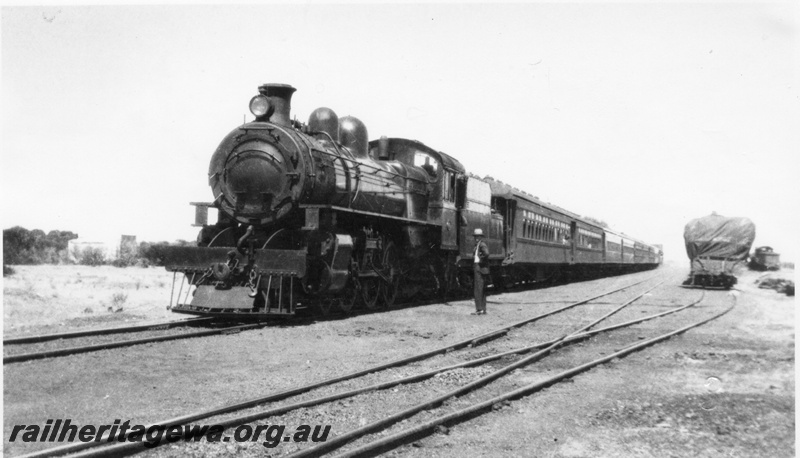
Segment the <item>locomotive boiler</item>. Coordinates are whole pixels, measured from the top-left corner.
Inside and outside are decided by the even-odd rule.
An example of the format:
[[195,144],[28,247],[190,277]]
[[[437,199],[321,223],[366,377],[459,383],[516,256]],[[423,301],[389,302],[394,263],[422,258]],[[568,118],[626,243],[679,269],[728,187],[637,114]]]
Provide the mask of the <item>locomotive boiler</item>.
[[[281,84],[263,84],[249,106],[256,119],[233,130],[224,138],[211,157],[208,177],[214,201],[197,203],[197,225],[201,226],[196,247],[170,247],[165,260],[167,270],[184,273],[189,284],[179,290],[175,312],[272,315],[287,314],[313,306],[326,314],[333,306],[347,312],[360,300],[368,308],[395,303],[400,287],[401,276],[417,288],[442,288],[437,283],[442,267],[430,251],[441,246],[442,192],[442,180],[464,171],[459,162],[416,141],[384,138],[370,144],[365,124],[353,117],[338,117],[332,109],[320,108],[312,112],[306,125],[290,119],[291,97],[296,88]],[[210,225],[206,220],[208,207],[217,209],[218,220]]]

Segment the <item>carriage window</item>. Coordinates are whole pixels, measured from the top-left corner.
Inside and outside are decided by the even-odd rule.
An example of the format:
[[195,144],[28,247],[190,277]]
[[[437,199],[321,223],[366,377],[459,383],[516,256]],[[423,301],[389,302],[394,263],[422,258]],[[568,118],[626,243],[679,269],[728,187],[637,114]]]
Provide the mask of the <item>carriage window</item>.
[[522,210],[522,237],[537,240],[555,243],[569,244],[569,224],[563,222],[556,219],[535,213],[531,211]]
[[602,249],[602,235],[579,227],[578,232],[578,245],[585,248]]
[[491,195],[491,191],[489,183],[473,177],[469,177],[467,181],[465,200],[465,209],[469,211],[473,211],[484,214],[490,214]]

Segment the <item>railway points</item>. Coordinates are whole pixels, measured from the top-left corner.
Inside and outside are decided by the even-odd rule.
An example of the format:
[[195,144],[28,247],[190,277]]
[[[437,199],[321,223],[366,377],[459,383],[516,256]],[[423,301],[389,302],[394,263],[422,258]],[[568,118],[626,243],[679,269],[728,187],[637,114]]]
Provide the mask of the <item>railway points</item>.
[[[365,456],[374,456],[375,453],[384,452],[405,442],[410,438],[418,438],[424,433],[430,434],[438,426],[454,424],[483,412],[489,411],[499,405],[534,393],[561,381],[572,377],[590,369],[618,358],[622,358],[632,353],[703,325],[732,311],[734,304],[722,311],[704,319],[645,341],[633,342],[624,349],[589,362],[572,367],[565,371],[539,382],[531,384],[471,406],[417,425],[384,438],[378,439],[336,456],[338,458]],[[310,448],[307,452],[299,452],[289,456],[294,458],[318,456],[328,450],[322,450],[318,453]],[[324,448],[333,442],[329,442],[317,447]],[[374,432],[379,428],[370,428],[370,432]]]
[[[436,374],[460,367],[483,364],[501,358],[507,354],[485,358],[450,367],[441,368],[437,370],[400,380],[329,396],[255,413],[215,423],[227,426],[237,425],[280,414],[297,409],[377,390],[385,389],[396,385],[415,382],[432,377]],[[551,347],[538,353],[539,357],[557,345],[575,342],[601,332],[606,332],[657,318],[683,310],[694,305],[697,300],[678,308],[589,332],[584,332],[597,323],[610,316],[661,285],[661,281],[627,301],[610,313],[579,330],[554,341],[538,344],[528,348],[518,349],[508,354],[515,354],[528,352],[545,347]],[[287,393],[281,393],[213,410],[155,423],[161,425],[183,424],[227,412],[231,412],[302,393],[310,389],[342,381],[353,377],[342,377],[336,380],[327,381]],[[588,302],[632,287],[653,279],[649,278],[623,287],[608,291],[557,309],[543,316],[548,316]],[[142,445],[135,443],[116,444],[111,449],[83,452],[80,456],[100,456],[134,450]],[[48,456],[84,449],[97,444],[73,444],[73,445],[51,450]],[[358,376],[383,370],[394,365],[390,364],[369,368],[352,375]],[[542,318],[541,316],[512,324],[509,329],[519,327]],[[462,348],[470,348],[465,344],[482,340],[477,337],[457,344]],[[418,360],[429,355],[412,356],[402,363]],[[497,334],[496,330],[483,334],[488,335]],[[28,456],[44,456],[35,454]]]

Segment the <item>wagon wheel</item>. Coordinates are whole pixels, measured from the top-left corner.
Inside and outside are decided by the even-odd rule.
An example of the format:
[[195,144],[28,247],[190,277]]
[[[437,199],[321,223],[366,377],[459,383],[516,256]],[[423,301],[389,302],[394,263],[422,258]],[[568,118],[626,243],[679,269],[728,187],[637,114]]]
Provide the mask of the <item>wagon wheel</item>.
[[398,295],[400,278],[400,269],[398,252],[393,242],[389,241],[386,246],[383,253],[382,264],[382,270],[389,281],[381,281],[381,296],[386,307],[391,307],[394,303]]
[[380,296],[380,280],[371,276],[370,278],[365,278],[361,283],[362,298],[367,309],[373,310],[377,307],[377,303]]
[[337,303],[339,310],[346,314],[350,313],[354,307],[361,293],[359,283],[356,278],[352,278],[345,288],[342,296]]
[[323,297],[318,300],[316,307],[317,310],[321,316],[325,316],[329,315],[332,308],[337,299],[328,297]]

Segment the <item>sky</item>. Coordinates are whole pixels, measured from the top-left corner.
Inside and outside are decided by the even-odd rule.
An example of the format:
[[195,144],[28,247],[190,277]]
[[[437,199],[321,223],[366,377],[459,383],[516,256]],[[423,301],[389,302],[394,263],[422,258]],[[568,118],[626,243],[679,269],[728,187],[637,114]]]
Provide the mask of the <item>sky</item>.
[[316,107],[325,106],[363,120],[372,139],[382,136],[413,138],[457,158],[470,173],[491,176],[576,213],[605,221],[613,228],[647,242],[664,244],[665,258],[688,263],[683,245],[683,228],[689,220],[711,214],[750,217],[758,227],[755,246],[770,245],[786,260],[796,260],[798,216],[797,151],[800,139],[798,7],[792,2],[762,3],[602,2],[385,4],[277,3],[233,6],[164,4],[19,6],[6,2],[1,10],[2,150],[2,227],[72,230],[85,239],[112,240],[126,233],[148,241],[195,239],[193,202],[213,200],[206,178],[210,156],[227,132],[252,119],[247,104],[262,83],[286,83],[298,88],[292,102],[293,116],[304,122]]

